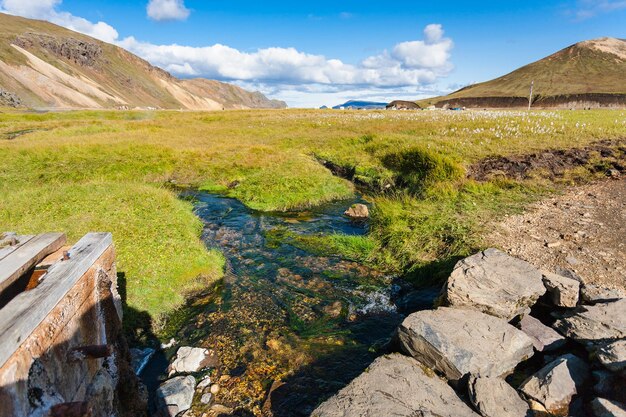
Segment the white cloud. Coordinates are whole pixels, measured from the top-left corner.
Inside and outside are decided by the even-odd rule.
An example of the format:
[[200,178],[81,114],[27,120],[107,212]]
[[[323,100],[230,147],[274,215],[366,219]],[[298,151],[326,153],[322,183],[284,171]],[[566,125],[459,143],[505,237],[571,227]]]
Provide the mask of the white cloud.
[[624,9],[626,9],[626,0],[577,0],[575,9],[569,12],[574,16],[576,20],[585,20],[596,16],[600,14],[608,13]]
[[118,37],[118,32],[111,26],[104,22],[98,22],[94,23],[83,18],[75,16],[67,12],[57,11],[56,7],[60,4],[62,0],[0,0],[0,12],[31,18],[47,20],[51,22],[75,31],[80,32],[85,34],[107,42],[114,42]]
[[254,52],[245,52],[220,44],[203,47],[193,47],[174,44],[168,45],[158,45],[139,41],[131,36],[117,43],[154,64],[174,73],[185,76],[193,75],[220,79],[279,83],[296,85],[305,84],[369,85],[379,87],[391,87],[429,84],[448,74],[452,68],[449,57],[454,42],[444,37],[441,25],[428,25],[424,31],[425,40],[399,43],[390,52],[384,51],[380,54],[368,57],[357,65],[348,64],[336,59],[329,59],[322,55],[307,54],[292,48],[275,47],[260,49]]
[[147,14],[149,18],[157,21],[180,20],[185,20],[189,16],[190,12],[185,6],[183,0],[150,0],[147,6]]

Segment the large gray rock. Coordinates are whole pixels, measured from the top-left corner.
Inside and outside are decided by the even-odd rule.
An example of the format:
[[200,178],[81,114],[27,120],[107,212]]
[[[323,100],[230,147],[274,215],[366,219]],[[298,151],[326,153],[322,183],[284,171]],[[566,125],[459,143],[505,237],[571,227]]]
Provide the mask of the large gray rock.
[[626,417],[626,405],[613,401],[602,398],[595,398],[591,403],[592,409],[596,417]]
[[[620,372],[626,369],[626,340],[620,340],[609,343],[597,350],[597,359],[608,369],[614,372]],[[625,316],[622,320],[626,320]]]
[[369,368],[334,396],[319,406],[310,416],[315,417],[358,417],[405,416],[410,417],[427,416],[450,417],[478,417],[457,395],[447,383],[414,359],[398,354],[394,354],[377,358]]
[[159,401],[159,408],[161,412],[166,411],[173,417],[174,416],[189,409],[192,403],[196,383],[194,376],[179,376],[168,380],[161,384],[157,390],[157,397]]
[[369,217],[369,210],[367,206],[363,204],[354,204],[344,212],[344,215],[356,219],[365,219]]
[[448,379],[455,381],[470,373],[479,376],[501,376],[510,373],[518,363],[532,356],[534,351],[532,341],[528,336],[503,320],[477,311],[443,307],[436,310],[426,310],[414,313],[408,316],[399,327],[398,333],[403,349],[424,364],[445,374]]
[[537,319],[529,315],[525,315],[519,322],[519,329],[530,337],[536,350],[539,351],[549,351],[557,349],[564,345],[566,343],[566,339],[553,329],[545,325]]
[[554,327],[566,336],[579,341],[584,341],[599,342],[606,339],[614,340],[626,337],[626,303],[626,299],[621,299],[612,302],[600,303],[589,306],[581,306],[572,313],[567,315],[563,318],[556,321]]
[[549,272],[543,272],[543,282],[549,294],[552,301],[556,306],[573,308],[577,305],[579,297],[580,287],[579,281]]
[[539,297],[544,294],[546,290],[542,282],[542,273],[525,261],[512,257],[496,249],[488,249],[484,251],[459,261],[456,265],[448,280],[446,290],[446,298],[449,305],[458,307],[475,309],[494,316],[503,318],[508,321],[521,314],[536,302]]
[[468,384],[470,399],[472,403],[483,417],[527,417],[529,414],[529,408],[528,403],[521,399],[516,390],[502,379],[495,377],[479,377],[471,376]]
[[549,412],[558,416],[562,416],[567,415],[572,398],[578,391],[579,387],[583,384],[589,373],[589,368],[587,364],[579,358],[571,354],[567,354],[558,358],[542,368],[520,385],[520,391],[529,398],[538,402]]
[[619,290],[606,288],[591,284],[585,284],[581,289],[580,294],[583,302],[591,304],[594,304],[598,302],[602,302],[615,301],[621,298],[626,298],[626,293]]
[[180,347],[177,352],[176,357],[170,366],[170,373],[192,373],[200,371],[200,370],[209,366],[215,366],[216,359],[215,354],[207,349],[191,347],[186,346],[184,347]]

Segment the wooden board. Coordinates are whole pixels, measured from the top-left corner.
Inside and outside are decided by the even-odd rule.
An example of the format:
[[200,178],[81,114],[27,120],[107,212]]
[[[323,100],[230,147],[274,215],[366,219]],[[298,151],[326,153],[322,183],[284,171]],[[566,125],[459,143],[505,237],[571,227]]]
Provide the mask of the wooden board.
[[0,293],[23,275],[27,271],[33,267],[48,255],[63,246],[66,241],[66,236],[62,233],[45,233],[34,237],[18,247],[10,253],[0,260]]
[[5,246],[0,248],[0,260],[4,258],[21,246],[27,242],[35,236],[36,235],[18,235],[16,236],[17,240],[17,244],[8,246]]
[[60,261],[50,267],[41,284],[29,291],[21,293],[8,303],[0,312],[0,368],[4,365],[18,347],[25,341],[83,276],[112,244],[112,237],[110,233],[89,233],[69,250],[70,259],[66,261]]

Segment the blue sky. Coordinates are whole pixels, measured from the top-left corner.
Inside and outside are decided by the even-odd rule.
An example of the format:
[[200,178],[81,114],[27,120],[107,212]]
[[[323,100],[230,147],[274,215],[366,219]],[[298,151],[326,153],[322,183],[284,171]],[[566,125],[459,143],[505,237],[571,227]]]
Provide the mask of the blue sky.
[[488,80],[582,40],[606,36],[626,38],[626,0],[500,1],[468,2],[385,1],[319,0],[314,2],[174,0],[0,0],[0,10],[14,14],[45,19],[119,45],[182,77],[200,76],[233,82],[250,89],[258,89],[272,97],[286,100],[290,106],[307,106],[332,105],[354,98],[388,101],[395,98],[418,98],[442,93],[473,82]]

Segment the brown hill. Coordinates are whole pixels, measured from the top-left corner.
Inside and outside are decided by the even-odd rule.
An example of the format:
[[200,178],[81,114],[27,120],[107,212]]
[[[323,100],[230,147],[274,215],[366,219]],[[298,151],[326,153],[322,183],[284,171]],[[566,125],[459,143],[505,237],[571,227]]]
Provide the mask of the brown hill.
[[447,105],[454,107],[524,107],[528,105],[530,82],[534,82],[533,105],[539,107],[626,107],[626,40],[611,38],[600,38],[575,44],[545,58],[520,68],[508,74],[493,80],[469,86],[445,96],[427,100],[425,104],[434,104],[439,107]]
[[286,108],[285,102],[268,99],[259,92],[250,92],[233,85],[206,79],[181,80],[123,49],[44,21],[33,20],[0,13],[0,105],[22,105],[39,108],[146,108],[212,110],[240,108]]

